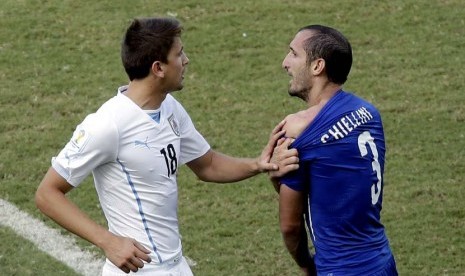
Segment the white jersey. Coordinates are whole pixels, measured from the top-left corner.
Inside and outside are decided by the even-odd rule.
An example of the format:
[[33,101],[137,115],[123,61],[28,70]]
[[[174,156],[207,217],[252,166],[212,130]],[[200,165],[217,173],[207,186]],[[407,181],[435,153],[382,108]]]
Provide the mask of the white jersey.
[[100,203],[108,223],[109,230],[116,235],[134,238],[151,251],[152,263],[158,264],[171,261],[181,255],[181,244],[178,225],[177,210],[178,194],[176,176],[179,166],[204,155],[211,147],[195,128],[189,116],[180,103],[168,94],[160,108],[160,120],[157,124],[152,118],[124,94],[126,87],[119,87],[118,95],[109,100],[95,113],[88,115],[76,129],[71,139],[60,153],[52,159],[52,167],[73,186],[77,186],[92,172]]

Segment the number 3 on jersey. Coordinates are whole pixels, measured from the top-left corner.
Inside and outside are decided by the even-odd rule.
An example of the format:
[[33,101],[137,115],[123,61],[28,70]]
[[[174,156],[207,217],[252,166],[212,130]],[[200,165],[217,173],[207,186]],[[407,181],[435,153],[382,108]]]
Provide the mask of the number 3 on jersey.
[[378,159],[378,153],[376,145],[373,138],[367,130],[359,135],[358,140],[358,144],[360,152],[362,157],[366,156],[368,154],[367,143],[370,147],[371,151],[373,155],[372,167],[374,172],[376,172],[377,179],[376,188],[374,183],[371,187],[371,192],[372,204],[375,205],[378,201],[381,193],[382,185],[381,187],[382,181],[381,168]]
[[169,177],[174,174],[175,174],[177,167],[177,163],[176,152],[173,145],[171,144],[169,144],[166,149],[164,148],[160,150],[160,152],[164,157],[166,164],[167,168],[168,176]]

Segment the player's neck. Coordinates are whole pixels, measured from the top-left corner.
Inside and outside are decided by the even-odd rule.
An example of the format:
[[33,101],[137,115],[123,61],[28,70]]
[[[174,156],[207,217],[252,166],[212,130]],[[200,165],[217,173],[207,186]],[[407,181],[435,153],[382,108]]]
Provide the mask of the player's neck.
[[168,93],[162,91],[159,86],[147,79],[140,80],[135,80],[130,82],[128,86],[127,92],[124,94],[128,97],[142,109],[153,110],[158,109]]
[[307,103],[309,107],[310,107],[318,105],[324,105],[330,99],[342,88],[341,85],[329,82],[327,82],[323,84],[317,84],[313,86],[309,93],[309,98],[308,96]]

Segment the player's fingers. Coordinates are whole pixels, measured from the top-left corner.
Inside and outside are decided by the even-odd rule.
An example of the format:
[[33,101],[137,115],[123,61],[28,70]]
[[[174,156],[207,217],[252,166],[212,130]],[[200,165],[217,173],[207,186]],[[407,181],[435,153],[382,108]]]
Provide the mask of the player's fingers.
[[297,164],[290,164],[285,166],[281,169],[283,173],[283,175],[287,173],[288,172],[290,172],[298,169],[299,167],[299,165]]
[[133,243],[136,248],[143,252],[147,254],[151,253],[151,251],[146,248],[141,244],[135,240],[133,240]]
[[273,148],[273,150],[272,155],[274,156],[278,156],[281,152],[286,151],[282,149],[281,144],[284,142],[285,138],[280,138],[282,139],[278,140],[276,147]]
[[291,156],[296,156],[298,155],[298,151],[294,148],[289,149],[290,142],[288,141],[291,139],[287,138],[286,139],[281,145],[275,147],[273,153],[273,155],[278,155],[284,158]]
[[281,122],[276,125],[272,131],[272,135],[273,135],[280,131],[284,125],[285,124],[285,120],[282,120]]
[[279,170],[279,166],[276,164],[272,163],[268,163],[263,165],[263,170],[266,171],[274,171]]
[[285,137],[281,137],[283,138],[279,138],[277,142],[277,146],[281,146],[286,139]]
[[127,274],[130,272],[130,269],[125,266],[122,266],[118,268],[122,269],[121,270]]
[[285,132],[286,131],[282,130],[278,132],[270,136],[270,137],[266,146],[267,147],[274,147],[276,144],[277,140],[283,136]]
[[[281,130],[271,136],[270,140],[272,140],[276,142],[276,141],[284,136],[286,131],[285,130]],[[275,144],[274,142],[273,145]]]
[[135,253],[136,257],[145,261],[148,263],[152,262],[151,261],[151,259],[149,255],[148,255],[150,252],[150,250],[146,249],[144,246],[137,242],[138,241],[133,240],[133,242],[134,246],[138,249]]
[[282,130],[277,133],[271,136],[265,148],[269,155],[270,154],[271,154],[276,145],[278,140],[286,133],[284,132],[286,131]]
[[282,144],[281,146],[287,148],[289,148],[290,144],[292,144],[292,143],[295,139],[290,138],[286,138],[286,139]]
[[298,157],[298,152],[295,148],[289,149],[284,145],[284,146],[275,147],[273,153],[273,159],[272,159],[274,163],[282,163],[284,159],[285,160],[291,157]]
[[139,271],[138,270],[138,266],[137,268],[133,263],[132,265],[131,261],[129,261],[125,264],[125,268],[126,266],[130,271],[135,272]]
[[299,158],[295,156],[292,156],[288,157],[281,162],[281,165],[287,166],[288,165],[297,164],[299,162]]
[[131,263],[135,266],[139,268],[141,268],[145,265],[144,264],[138,257],[134,256],[131,260]]
[[290,157],[295,156],[297,157],[298,155],[298,151],[296,149],[292,148],[293,149],[286,150],[283,154],[284,157],[286,158]]
[[137,251],[135,255],[136,255],[137,258],[146,262],[149,263],[151,262],[151,260],[150,256],[145,253],[141,251]]

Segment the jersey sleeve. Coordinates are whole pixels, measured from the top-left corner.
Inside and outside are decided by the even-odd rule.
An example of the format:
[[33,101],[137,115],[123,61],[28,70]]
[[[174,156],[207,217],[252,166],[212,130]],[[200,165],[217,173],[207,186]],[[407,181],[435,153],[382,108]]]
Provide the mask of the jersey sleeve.
[[69,141],[56,157],[52,157],[52,167],[70,184],[76,187],[98,166],[105,163],[116,159],[118,148],[118,133],[115,124],[109,119],[104,116],[96,114],[91,114],[86,117],[84,121],[76,127],[72,137]]
[[181,149],[180,164],[184,164],[189,162],[204,155],[210,148],[210,146],[206,140],[196,129],[190,117],[184,108],[178,103],[178,107],[180,114],[180,125]]
[[283,184],[296,191],[302,191],[306,190],[307,180],[306,182],[308,171],[308,167],[304,164],[306,163],[301,162],[298,169],[290,172],[285,175],[280,179],[280,183]]

